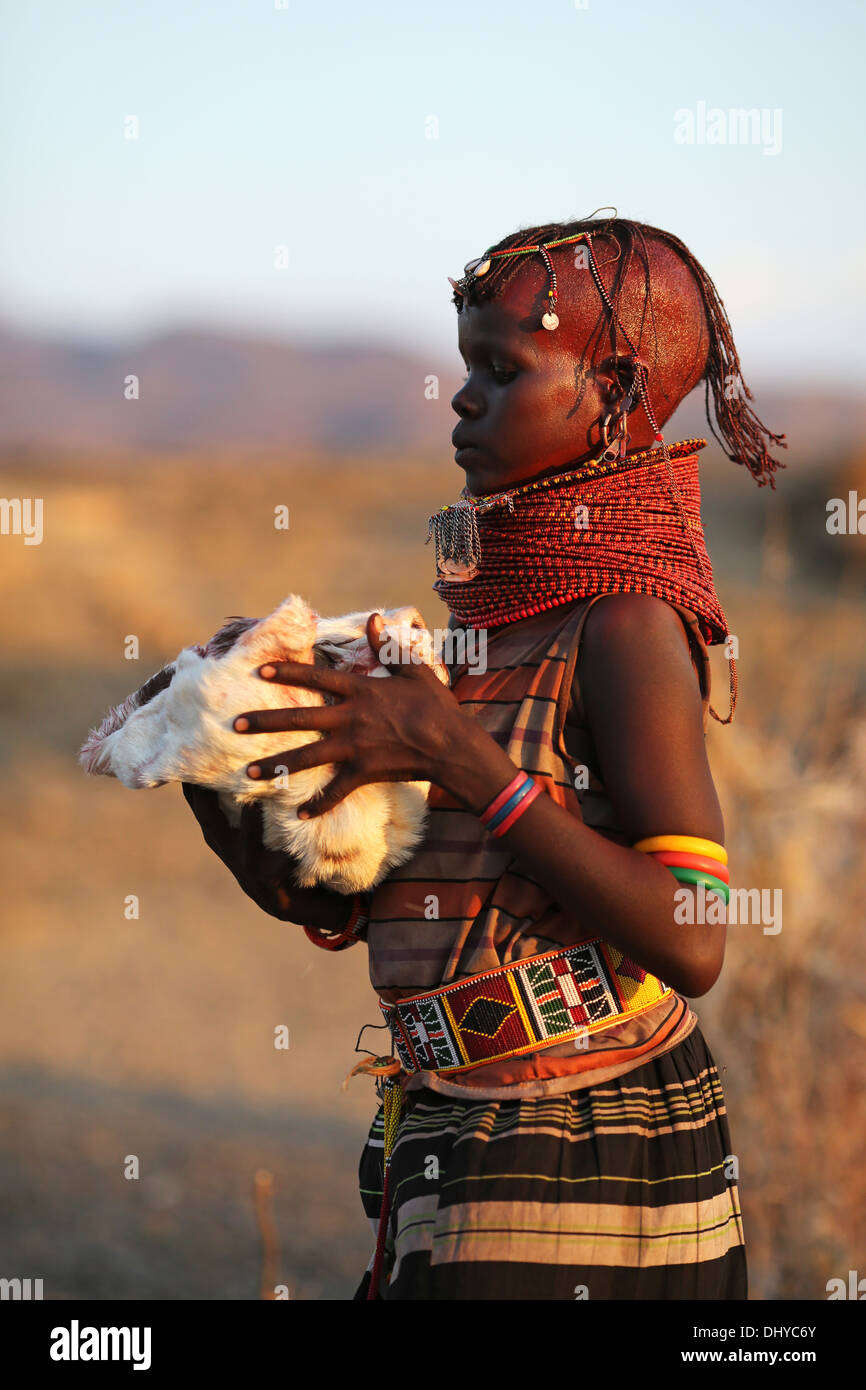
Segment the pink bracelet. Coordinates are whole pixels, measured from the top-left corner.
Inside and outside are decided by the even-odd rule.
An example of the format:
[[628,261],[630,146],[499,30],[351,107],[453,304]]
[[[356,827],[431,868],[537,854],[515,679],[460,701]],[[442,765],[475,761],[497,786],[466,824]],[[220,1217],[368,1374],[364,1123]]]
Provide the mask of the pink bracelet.
[[499,837],[509,829],[536,798],[542,789],[528,774],[521,770],[480,815],[480,820],[490,834]]
[[520,770],[511,781],[497,796],[480,815],[481,822],[485,824],[490,820],[516,790],[521,786],[524,781],[529,780],[526,773]]
[[542,791],[541,785],[533,782],[531,789],[507,817],[494,828],[490,828],[489,832],[498,838],[506,833],[523,814]]

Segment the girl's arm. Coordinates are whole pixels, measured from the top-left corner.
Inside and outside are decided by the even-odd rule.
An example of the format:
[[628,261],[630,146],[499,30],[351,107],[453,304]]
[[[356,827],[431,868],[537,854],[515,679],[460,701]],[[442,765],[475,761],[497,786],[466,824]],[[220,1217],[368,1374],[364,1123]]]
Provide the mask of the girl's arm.
[[[664,601],[645,595],[606,595],[587,616],[578,663],[583,698],[606,790],[623,830],[634,841],[656,834],[682,834],[723,841],[722,817],[706,759],[700,696],[686,636],[677,613]],[[435,783],[478,815],[510,782],[518,770],[504,751],[425,665],[389,663],[394,679],[383,680],[291,662],[275,662],[259,669],[264,678],[315,689],[338,698],[325,707],[238,712],[244,733],[319,730],[321,739],[248,765],[249,776],[271,778],[281,766],[290,773],[331,762],[339,767],[334,778],[316,799],[299,808],[299,816],[328,812],[356,787],[374,782],[424,779]],[[503,843],[561,907],[574,917],[574,939],[598,935],[682,993],[695,998],[712,988],[724,960],[725,924],[679,925],[675,919],[676,894],[684,887],[655,859],[605,838],[544,795],[537,797],[503,837]],[[376,651],[382,646],[381,619],[374,614],[368,622],[368,638]]]
[[217,792],[194,784],[182,783],[183,794],[201,828],[205,842],[229,869],[244,892],[264,911],[280,920],[311,927],[338,930],[347,924],[353,903],[353,897],[341,895],[324,888],[300,888],[294,883],[295,862],[290,855],[267,849],[262,841],[261,803],[243,806],[239,827],[233,828],[221,810]]
[[[586,619],[578,662],[580,688],[606,793],[617,814],[617,822],[633,842],[656,834],[684,834],[724,842],[724,825],[705,750],[700,691],[681,620],[665,601],[644,595],[616,595],[596,603]],[[585,826],[547,797],[538,797],[501,839],[560,905],[573,910],[574,931],[564,944],[590,933],[601,936],[682,993],[697,998],[714,985],[724,960],[725,923],[685,925],[675,921],[675,894],[685,887],[650,856],[617,844]],[[495,743],[482,740],[449,779],[449,789],[480,813],[511,778],[513,764]]]

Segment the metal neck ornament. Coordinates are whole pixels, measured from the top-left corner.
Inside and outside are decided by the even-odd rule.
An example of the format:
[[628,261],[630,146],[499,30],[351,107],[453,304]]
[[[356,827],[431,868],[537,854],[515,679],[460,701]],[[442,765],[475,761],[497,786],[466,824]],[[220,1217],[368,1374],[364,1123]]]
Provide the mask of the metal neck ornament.
[[456,503],[444,505],[428,519],[428,528],[425,545],[434,540],[437,577],[453,583],[466,583],[478,574],[481,561],[481,546],[477,516],[504,508],[513,515],[515,511],[515,498],[527,497],[537,491],[605,476],[615,471],[624,459],[623,451],[627,438],[624,415],[622,433],[613,441],[609,440],[605,422],[604,439],[605,447],[596,459],[591,460],[574,470],[562,472],[496,493],[475,497],[464,486]]
[[505,504],[510,512],[514,512],[513,495],[508,492],[490,495],[477,500],[472,499],[466,487],[455,504],[445,505],[428,520],[428,531],[425,544],[434,538],[437,576],[455,583],[464,583],[474,578],[479,568],[481,551],[477,520],[477,514],[486,512]]
[[612,435],[609,428],[613,415],[608,414],[601,426],[603,448],[597,458],[582,465],[577,469],[552,475],[547,479],[474,499],[465,486],[456,503],[444,506],[428,520],[427,544],[434,537],[438,577],[457,583],[468,582],[478,573],[481,553],[477,516],[505,506],[512,515],[515,509],[514,498],[536,490],[542,483],[551,484],[584,481],[611,471],[613,465],[623,465],[627,459],[627,447],[630,437],[627,431],[627,417],[639,385],[635,377],[620,407],[617,433]]

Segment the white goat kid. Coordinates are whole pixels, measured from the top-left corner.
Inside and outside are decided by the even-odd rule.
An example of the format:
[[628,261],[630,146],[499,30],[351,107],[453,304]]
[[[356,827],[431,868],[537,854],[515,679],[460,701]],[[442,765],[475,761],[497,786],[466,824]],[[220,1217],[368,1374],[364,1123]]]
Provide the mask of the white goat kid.
[[83,745],[79,759],[88,773],[113,776],[129,788],[151,788],[173,781],[191,782],[217,790],[221,807],[232,825],[238,826],[242,805],[261,799],[264,844],[297,860],[296,875],[299,886],[321,885],[346,894],[369,889],[412,855],[423,833],[429,782],[370,783],[351,792],[332,810],[304,822],[297,817],[297,807],[317,795],[333,778],[337,769],[329,764],[258,782],[246,776],[247,764],[319,740],[320,733],[309,731],[239,735],[232,727],[237,714],[256,709],[320,706],[340,699],[302,686],[278,685],[261,679],[256,669],[268,661],[292,660],[380,677],[391,675],[369,646],[365,629],[370,611],[382,611],[390,652],[404,660],[424,661],[447,686],[449,674],[435,653],[432,636],[416,608],[370,610],[324,620],[299,596],[292,594],[265,620],[238,618],[228,621],[206,645],[189,647],[106,716]]

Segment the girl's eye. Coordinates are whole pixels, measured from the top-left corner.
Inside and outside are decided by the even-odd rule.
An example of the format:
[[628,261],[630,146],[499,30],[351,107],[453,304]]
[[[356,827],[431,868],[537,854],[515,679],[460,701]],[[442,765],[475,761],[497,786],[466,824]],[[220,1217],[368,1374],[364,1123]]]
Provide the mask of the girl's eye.
[[[505,383],[514,379],[517,374],[517,370],[500,367],[491,364],[490,371],[496,381],[500,383]],[[470,373],[466,371],[461,378],[464,383],[468,381]]]

